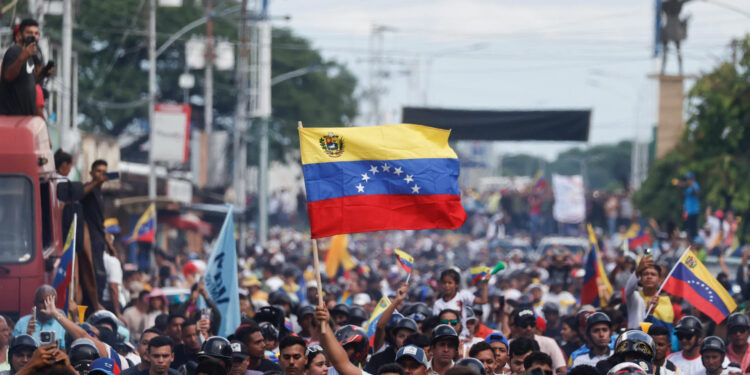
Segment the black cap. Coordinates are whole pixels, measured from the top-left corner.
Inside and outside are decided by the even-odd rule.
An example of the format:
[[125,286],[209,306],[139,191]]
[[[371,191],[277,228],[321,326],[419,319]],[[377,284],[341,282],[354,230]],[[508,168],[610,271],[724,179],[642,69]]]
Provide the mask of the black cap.
[[240,341],[236,340],[232,340],[230,344],[232,351],[231,357],[234,359],[238,359],[243,360],[248,357],[246,345]]

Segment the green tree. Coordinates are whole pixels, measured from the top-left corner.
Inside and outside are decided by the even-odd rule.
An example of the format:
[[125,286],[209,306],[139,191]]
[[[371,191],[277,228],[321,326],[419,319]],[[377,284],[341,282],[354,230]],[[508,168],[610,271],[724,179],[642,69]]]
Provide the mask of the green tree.
[[709,206],[713,209],[731,209],[744,218],[739,232],[745,241],[750,239],[747,224],[750,213],[750,162],[747,151],[750,147],[750,132],[748,128],[750,121],[750,40],[746,37],[738,51],[738,61],[724,61],[711,71],[702,75],[688,93],[689,102],[687,127],[679,145],[651,168],[647,179],[636,197],[636,201],[644,214],[662,221],[671,220],[678,223],[682,212],[682,201],[681,192],[673,186],[673,180],[690,171],[694,172],[701,187],[700,199],[702,207]]
[[[86,130],[116,136],[129,132],[140,135],[145,140],[147,121],[148,60],[146,32],[148,24],[148,0],[120,0],[116,1],[80,0],[74,33],[74,47],[77,53],[79,65],[79,110],[82,120],[81,127]],[[356,115],[357,104],[354,95],[356,80],[346,67],[333,61],[327,61],[303,38],[286,29],[274,29],[272,35],[272,76],[308,66],[318,66],[321,70],[282,83],[274,87],[272,96],[273,112],[270,135],[270,148],[273,158],[279,158],[297,141],[296,128],[299,120],[312,124],[325,124],[331,126],[348,125]],[[178,79],[185,69],[185,42],[191,37],[203,37],[206,28],[201,26],[189,32],[165,51],[157,60],[158,102],[183,102],[183,92],[178,85]],[[232,130],[237,94],[234,71],[214,71],[214,129]],[[157,46],[161,45],[173,34],[187,24],[204,16],[205,12],[202,1],[186,0],[181,8],[157,8]],[[215,40],[227,40],[237,45],[240,18],[238,2],[233,0],[213,0],[215,14],[223,14],[232,9],[238,10],[212,20]],[[203,105],[204,77],[203,70],[193,70],[197,82],[190,92],[193,97],[191,123],[198,129],[203,129]],[[61,17],[48,17],[47,33],[59,38]],[[256,137],[251,137],[251,147],[248,158],[255,158]],[[136,155],[137,160],[145,160],[145,155]],[[252,126],[251,133],[257,130],[258,126]]]

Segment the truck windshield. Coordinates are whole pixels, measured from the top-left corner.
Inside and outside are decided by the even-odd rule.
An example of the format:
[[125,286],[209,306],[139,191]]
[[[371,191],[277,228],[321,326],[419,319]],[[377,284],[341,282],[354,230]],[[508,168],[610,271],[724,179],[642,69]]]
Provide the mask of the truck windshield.
[[11,263],[26,263],[33,257],[34,245],[34,226],[33,213],[35,209],[33,199],[33,184],[27,177],[0,175],[0,250],[0,263],[6,264]]

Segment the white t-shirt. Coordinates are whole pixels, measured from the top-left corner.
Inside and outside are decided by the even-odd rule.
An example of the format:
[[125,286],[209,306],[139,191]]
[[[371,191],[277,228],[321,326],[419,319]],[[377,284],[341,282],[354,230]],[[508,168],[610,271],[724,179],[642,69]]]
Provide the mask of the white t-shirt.
[[587,365],[595,367],[598,362],[605,359],[609,358],[611,354],[609,350],[608,352],[603,355],[591,356],[591,352],[579,355],[575,358],[571,366],[571,368],[582,365]]
[[[688,359],[683,356],[683,351],[678,351],[667,356],[667,359],[674,363],[679,371],[680,371],[685,375],[705,375],[705,369],[702,362],[700,354],[694,358]],[[725,357],[721,367],[726,368],[730,363],[729,359]]]
[[456,310],[459,314],[463,314],[463,308],[469,306],[473,306],[475,297],[471,292],[467,290],[461,290],[450,300],[446,301],[442,298],[438,299],[434,304],[433,309],[433,314],[437,315],[443,310],[448,309]]
[[[119,260],[115,257],[105,252],[103,255],[103,261],[105,270],[107,277],[107,284],[115,283],[119,284],[118,289],[122,289],[123,277],[123,273],[121,264]],[[105,301],[111,301],[110,293],[108,285],[103,289],[102,300]],[[123,304],[121,298],[119,298],[121,306],[127,304],[127,301]],[[119,297],[124,297],[123,293],[119,293]]]

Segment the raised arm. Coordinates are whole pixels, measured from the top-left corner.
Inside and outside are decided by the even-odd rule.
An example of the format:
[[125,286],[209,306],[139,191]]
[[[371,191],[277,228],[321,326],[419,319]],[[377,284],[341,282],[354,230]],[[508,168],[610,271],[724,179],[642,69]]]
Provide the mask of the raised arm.
[[[363,375],[362,370],[350,362],[347,354],[344,348],[340,345],[331,329],[326,329],[325,333],[321,333],[320,338],[320,343],[323,348],[328,359],[340,375]],[[315,318],[321,327],[329,324],[330,318],[328,310],[323,306],[317,306],[315,314]]]
[[376,353],[384,343],[386,335],[386,328],[388,323],[391,318],[393,313],[398,305],[405,300],[408,289],[408,284],[402,283],[398,289],[394,299],[381,316],[377,324],[373,340],[373,348]]
[[71,335],[75,339],[82,338],[86,338],[90,339],[94,342],[99,353],[100,357],[108,358],[109,356],[106,345],[100,341],[95,337],[91,336],[82,328],[59,312],[55,306],[55,298],[52,296],[48,296],[44,301],[44,306],[42,312],[51,316],[59,323],[60,323],[67,333]]

